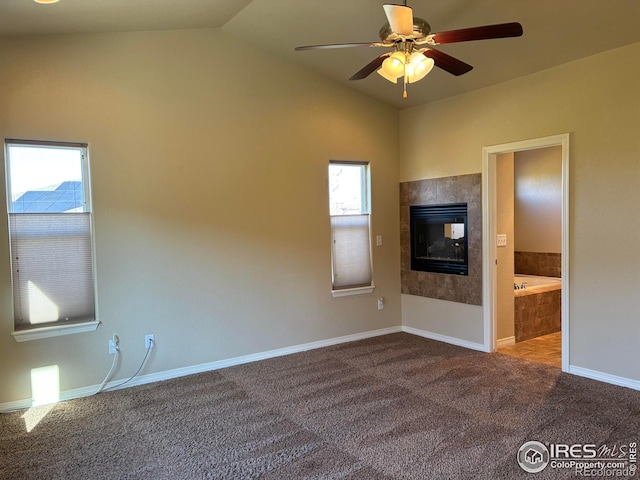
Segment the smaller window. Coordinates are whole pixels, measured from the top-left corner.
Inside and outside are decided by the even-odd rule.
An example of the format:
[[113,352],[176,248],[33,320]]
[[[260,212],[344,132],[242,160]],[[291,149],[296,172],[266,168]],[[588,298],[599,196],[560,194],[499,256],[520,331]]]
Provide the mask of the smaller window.
[[331,161],[329,165],[329,196],[332,243],[332,289],[334,296],[339,296],[357,293],[370,293],[373,289],[373,282],[370,239],[369,164]]
[[5,145],[7,199],[12,276],[14,323],[14,338],[19,341],[95,329],[98,323],[95,310],[95,299],[92,218],[89,188],[87,146],[83,144],[6,140]]

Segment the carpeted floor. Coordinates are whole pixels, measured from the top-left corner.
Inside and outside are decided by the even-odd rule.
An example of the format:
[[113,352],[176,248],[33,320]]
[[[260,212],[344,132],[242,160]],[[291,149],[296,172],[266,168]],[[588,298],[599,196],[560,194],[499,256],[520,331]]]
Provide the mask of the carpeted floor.
[[[499,354],[484,354],[406,334],[399,333],[113,392],[0,416],[0,479],[304,479],[540,479],[575,478],[573,471],[547,469],[537,474],[527,474],[516,463],[517,450],[525,442],[620,444],[640,441],[640,392],[560,373],[557,368]],[[42,420],[27,433],[27,423],[40,414]]]

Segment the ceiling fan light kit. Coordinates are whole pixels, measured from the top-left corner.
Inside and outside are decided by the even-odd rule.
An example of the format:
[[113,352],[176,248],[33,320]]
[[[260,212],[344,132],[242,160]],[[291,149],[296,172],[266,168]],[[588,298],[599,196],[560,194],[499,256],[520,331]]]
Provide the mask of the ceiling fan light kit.
[[471,71],[473,67],[443,52],[431,47],[443,44],[499,38],[516,37],[523,35],[522,26],[516,22],[432,33],[430,25],[423,19],[413,16],[411,7],[406,6],[406,0],[404,5],[384,4],[383,8],[388,20],[379,31],[381,42],[368,42],[298,46],[295,51],[315,49],[341,48],[362,46],[392,48],[393,52],[383,53],[353,75],[349,80],[362,80],[375,71],[381,76],[392,83],[397,83],[398,78],[403,77],[403,98],[407,98],[406,85],[423,79],[435,65],[453,75],[458,76]]
[[408,83],[414,83],[424,78],[432,69],[435,64],[434,59],[424,56],[422,52],[413,52],[409,58],[409,62],[405,66]]
[[382,70],[385,74],[385,78],[390,77],[394,79],[398,78],[404,74],[405,64],[405,54],[401,52],[396,51],[384,60],[381,67],[376,71],[381,72]]

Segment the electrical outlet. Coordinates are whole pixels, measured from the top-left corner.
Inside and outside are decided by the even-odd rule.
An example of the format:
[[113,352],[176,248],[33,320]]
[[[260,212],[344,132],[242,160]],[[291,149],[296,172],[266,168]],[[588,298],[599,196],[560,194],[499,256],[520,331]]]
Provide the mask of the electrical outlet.
[[115,334],[113,334],[112,338],[109,342],[109,355],[113,355],[117,353],[119,349],[119,337]]
[[145,347],[146,349],[153,348],[155,345],[155,341],[154,334],[149,334],[145,335]]
[[378,308],[378,310],[383,310],[384,306],[384,299],[383,297],[379,297],[377,302]]

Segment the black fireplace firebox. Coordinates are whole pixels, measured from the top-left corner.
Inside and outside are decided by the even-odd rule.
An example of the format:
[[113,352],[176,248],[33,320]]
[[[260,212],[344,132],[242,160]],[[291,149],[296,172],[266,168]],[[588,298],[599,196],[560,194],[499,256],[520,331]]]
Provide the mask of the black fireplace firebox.
[[467,216],[467,203],[461,203],[449,204],[410,206],[411,259],[411,270],[422,271],[463,275],[468,275]]

